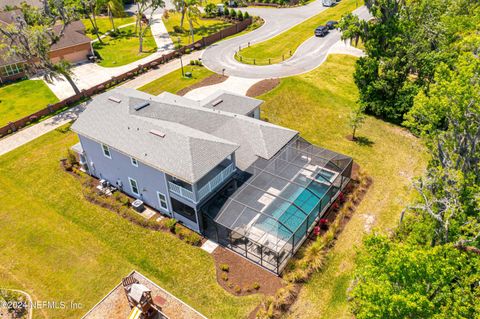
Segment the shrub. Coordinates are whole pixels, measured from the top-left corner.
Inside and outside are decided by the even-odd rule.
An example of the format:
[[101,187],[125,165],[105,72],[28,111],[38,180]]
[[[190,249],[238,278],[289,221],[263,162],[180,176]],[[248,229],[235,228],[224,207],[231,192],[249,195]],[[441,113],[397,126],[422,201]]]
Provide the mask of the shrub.
[[221,276],[221,279],[224,281],[228,281],[228,277],[227,273],[223,272]]
[[243,14],[243,18],[245,19],[248,19],[250,16],[248,12],[247,11]]
[[205,10],[206,17],[210,17],[209,18],[216,16],[218,14],[218,10],[216,5],[213,3],[209,3],[205,6],[204,10]]
[[117,202],[124,206],[129,206],[130,202],[130,199],[124,194],[119,191],[118,191],[114,193],[113,196]]
[[73,166],[77,164],[78,163],[76,155],[72,150],[68,149],[67,152],[66,160],[68,165]]
[[173,233],[176,231],[175,227],[178,221],[176,219],[172,218],[166,218],[162,220],[162,223],[165,228],[169,230]]
[[220,267],[221,270],[225,272],[229,272],[229,265],[227,264],[221,264]]
[[225,4],[224,10],[224,14],[227,18],[230,14],[230,10],[226,6]]
[[234,289],[235,293],[237,293],[238,294],[242,292],[242,288],[241,287],[237,285],[237,287],[236,285]]
[[181,27],[180,29],[180,26],[175,26],[174,25],[173,30],[175,33],[180,33],[180,34],[184,33],[184,31]]
[[254,282],[252,285],[252,288],[255,290],[259,290],[260,288],[260,284],[258,282]]
[[237,18],[239,21],[243,21],[244,17],[242,11],[238,10],[237,14]]
[[192,66],[196,64],[196,60],[190,60],[190,65],[192,65]]
[[235,19],[236,17],[236,12],[233,8],[231,9],[229,14],[231,18]]
[[202,238],[200,235],[195,232],[188,230],[186,231],[188,231],[186,235],[184,237],[185,242],[186,242],[189,244],[196,246],[200,245]]

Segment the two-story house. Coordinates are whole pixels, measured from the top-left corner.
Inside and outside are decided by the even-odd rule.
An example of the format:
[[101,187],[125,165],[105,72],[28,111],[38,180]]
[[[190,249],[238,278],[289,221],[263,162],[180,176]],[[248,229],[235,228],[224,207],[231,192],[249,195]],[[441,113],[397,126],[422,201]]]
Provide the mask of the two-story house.
[[300,246],[315,223],[350,180],[351,158],[314,146],[299,137],[296,131],[259,120],[261,100],[221,91],[200,101],[196,101],[169,93],[154,96],[131,89],[118,88],[95,97],[71,127],[78,135],[81,142],[73,147],[89,174],[106,181],[161,212],[178,220],[190,228],[207,236],[272,271],[280,273],[286,262]]

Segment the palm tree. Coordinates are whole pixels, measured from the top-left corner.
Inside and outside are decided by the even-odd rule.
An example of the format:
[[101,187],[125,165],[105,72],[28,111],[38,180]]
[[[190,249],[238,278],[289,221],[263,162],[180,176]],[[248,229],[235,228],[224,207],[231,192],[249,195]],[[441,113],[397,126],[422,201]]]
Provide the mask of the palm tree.
[[114,22],[114,16],[122,16],[124,12],[124,9],[123,5],[122,0],[107,0],[105,4],[112,27],[112,30],[116,31],[116,28]]
[[197,22],[197,18],[202,15],[199,6],[199,0],[185,0],[185,9],[187,18],[189,23],[190,29],[191,43],[195,42],[194,37],[194,29],[193,24]]

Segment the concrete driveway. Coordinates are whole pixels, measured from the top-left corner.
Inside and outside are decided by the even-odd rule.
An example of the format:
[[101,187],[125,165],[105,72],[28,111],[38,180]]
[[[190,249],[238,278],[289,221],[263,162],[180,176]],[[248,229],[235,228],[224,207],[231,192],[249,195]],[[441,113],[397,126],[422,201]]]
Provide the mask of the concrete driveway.
[[[283,62],[276,64],[264,66],[249,65],[238,62],[234,57],[235,53],[240,46],[245,47],[248,43],[252,44],[264,41],[285,31],[311,17],[323,11],[329,9],[322,6],[321,1],[318,0],[308,5],[302,7],[279,9],[274,9],[260,8],[248,9],[249,13],[263,18],[266,22],[262,27],[247,34],[217,43],[206,49],[202,56],[203,64],[213,71],[221,74],[224,69],[226,75],[248,78],[266,78],[291,76],[309,71],[319,66],[325,59],[331,47],[340,41],[340,32],[335,30],[330,32],[326,37],[318,38],[313,36],[300,45],[291,58]],[[369,11],[363,6],[353,12],[364,20],[369,17]]]

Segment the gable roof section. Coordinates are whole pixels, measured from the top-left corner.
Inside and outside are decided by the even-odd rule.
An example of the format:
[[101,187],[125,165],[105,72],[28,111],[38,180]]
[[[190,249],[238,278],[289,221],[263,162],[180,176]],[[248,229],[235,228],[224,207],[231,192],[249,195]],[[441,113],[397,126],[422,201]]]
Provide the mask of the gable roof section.
[[207,108],[229,112],[238,114],[247,115],[250,113],[264,102],[261,100],[244,96],[222,90],[218,90],[218,91],[214,93],[200,101],[200,105]]
[[[235,152],[237,166],[244,170],[260,157],[269,159],[288,143],[298,133],[294,131],[242,115],[208,109],[200,106],[194,101],[180,97],[174,105],[174,95],[168,94],[157,97],[131,89],[117,88],[94,98],[72,127],[75,132],[86,137],[108,145],[151,166],[190,183],[197,182],[229,155]],[[109,96],[119,99],[120,103],[109,100]],[[149,132],[155,130],[156,135]]]
[[[111,91],[95,97],[86,109],[72,126],[72,130],[88,138],[108,145],[122,153],[135,158],[139,161],[190,183],[196,182],[218,164],[237,149],[238,145],[179,124],[146,118],[132,113],[130,109],[132,104],[142,100],[118,94]],[[121,99],[120,103],[113,102],[107,98],[111,96]],[[158,136],[156,132],[165,133],[164,137]]]

